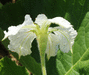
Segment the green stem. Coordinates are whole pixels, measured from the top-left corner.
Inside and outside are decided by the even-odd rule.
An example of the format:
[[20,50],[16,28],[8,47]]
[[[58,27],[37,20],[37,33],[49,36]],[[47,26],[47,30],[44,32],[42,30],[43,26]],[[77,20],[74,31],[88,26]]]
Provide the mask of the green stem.
[[37,35],[37,40],[40,54],[41,64],[42,71],[42,75],[47,75],[46,71],[45,62],[45,53],[47,45],[48,36],[49,35],[45,32],[40,31]]
[[42,71],[42,75],[47,75],[46,71],[45,62],[45,53],[43,56],[40,51],[40,55],[41,63]]

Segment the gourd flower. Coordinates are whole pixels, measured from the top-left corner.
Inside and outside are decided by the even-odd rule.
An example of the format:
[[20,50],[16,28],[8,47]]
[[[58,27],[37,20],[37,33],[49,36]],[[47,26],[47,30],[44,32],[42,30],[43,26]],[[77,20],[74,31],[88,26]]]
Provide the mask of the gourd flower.
[[[43,14],[39,14],[36,19],[34,23],[29,15],[27,14],[25,17],[25,19],[23,23],[17,26],[11,26],[8,28],[8,32],[4,31],[5,35],[3,39],[3,40],[7,38],[7,36],[10,41],[10,44],[8,46],[9,50],[16,52],[20,55],[23,55],[24,56],[32,53],[31,49],[32,45],[31,45],[34,39],[36,38],[37,40],[39,51],[40,53],[41,63],[43,75],[46,75],[45,62],[45,54],[47,54],[47,58],[50,59],[51,56],[55,56],[56,55],[59,48],[60,48],[60,50],[64,52],[65,54],[65,52],[69,52],[69,50],[72,50],[72,46],[74,42],[74,40],[77,35],[77,33],[72,26],[68,21],[61,17],[56,17],[51,19],[47,19],[47,17]],[[55,27],[51,27],[49,26],[53,23],[59,25]]]

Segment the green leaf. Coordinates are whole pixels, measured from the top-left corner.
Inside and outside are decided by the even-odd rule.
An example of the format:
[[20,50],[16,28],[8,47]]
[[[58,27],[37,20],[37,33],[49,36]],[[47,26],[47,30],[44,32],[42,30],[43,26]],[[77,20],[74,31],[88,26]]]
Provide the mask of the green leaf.
[[[89,12],[87,12],[87,13],[81,24],[81,26],[78,31],[78,36],[76,38],[75,43],[73,49],[74,50],[73,53],[74,51],[73,58],[76,58],[74,59],[73,60],[73,64],[75,64],[80,58],[87,50],[89,47]],[[88,59],[87,55],[88,57],[89,55],[87,54],[86,53],[87,57],[86,55],[86,61]],[[76,57],[77,55],[77,59]],[[85,59],[84,57],[83,59]],[[88,52],[87,51],[87,53],[88,53]]]
[[56,67],[56,57],[51,57],[48,61],[46,58],[46,65],[47,75],[59,75]]
[[1,10],[0,8],[0,27],[4,30],[5,29],[6,30],[9,26],[14,25],[14,26],[22,23],[24,18],[25,13],[24,12],[23,7],[19,4],[19,0],[18,3],[11,3],[5,4],[2,8]]
[[37,75],[41,75],[41,67],[40,63],[37,63],[34,58],[33,58],[29,55],[27,56],[25,56],[21,57],[20,61],[22,65],[24,65],[32,74]]
[[0,27],[0,40],[7,50],[8,48],[9,40],[7,39],[6,38],[3,42],[2,40],[4,37],[4,32]]
[[64,0],[55,0],[57,1],[53,0],[43,0],[43,11],[45,15],[47,15],[48,18],[53,18],[59,16],[64,17],[64,16],[66,12],[66,4]]
[[[56,61],[57,60],[56,64],[59,65],[59,67],[57,65],[57,68],[60,75],[64,75],[70,68],[72,65],[72,60],[71,62],[72,59],[69,51],[69,54],[65,53],[63,53],[60,51],[59,50],[57,57]],[[59,69],[60,66],[62,67],[60,68]],[[60,63],[59,64],[59,62],[60,62]]]
[[[72,1],[66,0],[66,8],[65,6],[66,10],[65,12],[68,13],[68,14],[70,18],[69,19],[67,18],[72,25],[73,25],[76,30],[78,30],[80,26],[83,19],[84,19],[85,15],[89,10],[89,1],[87,0],[70,0]],[[64,9],[63,8],[63,10],[64,10]],[[65,15],[66,15],[66,14],[65,13]],[[64,17],[65,17],[65,16],[64,15]]]
[[79,0],[79,2],[83,7],[86,0]]
[[11,61],[11,59],[6,57],[4,59],[3,57],[0,61],[0,75],[29,75],[29,74],[26,69],[25,67],[17,66],[14,61]]
[[89,12],[86,13],[88,14],[86,14],[84,19],[83,20],[81,24],[81,26],[78,31],[78,34],[75,40],[75,42],[73,46],[73,54],[70,53],[72,52],[66,53],[64,53],[59,50],[56,57],[55,58],[51,58],[48,62],[47,60],[47,69],[48,75],[89,75]]
[[0,42],[4,36],[3,30],[0,28]]
[[0,4],[0,9],[1,9],[3,5],[2,4],[1,2]]
[[65,0],[64,0],[65,2],[67,1]]
[[79,70],[83,68],[84,68],[84,72],[85,70],[86,72],[83,74],[88,73],[89,75],[89,72],[86,71],[88,69],[85,69],[85,68],[89,68],[89,56],[88,58],[89,54],[89,48],[88,50],[89,46],[89,12],[88,12],[83,20],[81,24],[81,26],[78,31],[78,36],[76,38],[73,48],[73,56],[72,61],[73,59],[72,63],[73,61],[71,68],[67,71],[69,72],[65,73],[65,75],[69,75],[69,74],[71,75],[75,74],[73,75],[78,75],[79,74]]
[[47,69],[47,75],[63,75],[70,69],[72,65],[72,61],[70,60],[72,60],[70,51],[69,53],[64,53],[60,51],[59,50],[56,57],[50,57],[52,58],[48,61],[47,62],[47,67],[46,65]]
[[14,56],[15,57],[19,60],[19,62],[29,70],[32,74],[37,75],[41,75],[41,64],[36,62],[34,58],[32,57],[30,56],[32,55],[22,56],[21,55],[20,60],[17,53],[13,52],[11,52]]

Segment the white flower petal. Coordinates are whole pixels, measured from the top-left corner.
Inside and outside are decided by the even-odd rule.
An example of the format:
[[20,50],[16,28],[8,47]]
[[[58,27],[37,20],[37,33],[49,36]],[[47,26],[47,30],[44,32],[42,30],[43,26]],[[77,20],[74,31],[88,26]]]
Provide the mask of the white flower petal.
[[77,35],[76,29],[75,31],[72,27],[68,28],[56,27],[54,27],[59,29],[59,31],[54,31],[54,32],[58,37],[59,35],[60,45],[60,50],[64,52],[65,54],[65,52],[68,53],[70,49],[71,51],[72,47],[72,46],[74,42],[74,40]]
[[36,35],[32,32],[28,32],[30,31],[26,29],[27,30],[22,29],[24,30],[20,30],[16,35],[12,35],[8,37],[10,41],[10,45],[8,45],[9,50],[16,52],[19,54],[24,56],[28,54],[31,54],[31,44],[34,39],[35,37],[36,39]]
[[48,21],[47,17],[43,14],[39,14],[36,19],[35,22],[36,23],[40,26],[44,24],[46,20],[47,21]]
[[16,26],[11,26],[8,28],[8,32],[4,31],[5,36],[4,37],[2,40],[6,39],[8,36],[17,34],[20,29],[22,26],[23,25],[20,25]]
[[65,19],[61,17],[56,17],[52,19],[47,19],[52,23],[53,23],[57,24],[62,27],[67,28],[71,27],[73,25],[70,25],[70,22],[69,22]]
[[22,25],[24,26],[27,25],[34,25],[34,24],[30,16],[31,15],[26,14],[28,15],[25,15],[25,19]]
[[59,37],[51,33],[50,33],[48,37],[47,47],[46,51],[47,57],[49,60],[51,56],[55,56],[57,54],[59,43]]
[[30,15],[26,15],[25,18],[24,22],[22,22],[24,23],[17,26],[11,26],[8,28],[8,32],[4,31],[5,36],[4,37],[2,40],[6,39],[8,36],[17,34],[18,32],[23,26],[28,25],[33,25],[33,23],[30,17]]

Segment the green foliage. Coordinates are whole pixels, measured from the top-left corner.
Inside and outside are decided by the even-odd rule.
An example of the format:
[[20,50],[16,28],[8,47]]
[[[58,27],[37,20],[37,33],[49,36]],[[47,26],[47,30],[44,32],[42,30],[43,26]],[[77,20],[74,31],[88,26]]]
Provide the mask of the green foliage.
[[86,0],[79,0],[80,5],[84,6]]
[[1,39],[5,36],[3,36],[4,34],[2,29],[0,27],[0,40],[3,40]]
[[17,66],[14,61],[10,61],[12,60],[6,57],[4,59],[3,57],[0,61],[0,75],[29,75],[29,74],[26,69],[25,67]]
[[23,65],[33,74],[36,75],[41,75],[41,66],[39,62],[38,64],[35,60],[35,59],[28,55],[29,56],[21,57],[20,61],[22,64]]
[[[30,55],[25,56],[21,56],[20,59],[17,53],[9,51],[13,54],[14,58],[15,56],[17,60],[18,59],[20,63],[28,69],[32,74],[37,75],[41,75],[41,64],[36,62],[34,58]],[[41,58],[37,57],[39,61],[39,59]]]
[[[78,31],[78,36],[76,38],[75,42],[73,46],[73,54],[69,53],[71,52],[67,53],[64,53],[60,51],[58,51],[57,55],[58,56],[54,58],[56,59],[52,58],[50,59],[47,64],[48,64],[47,67],[48,75],[51,75],[49,74],[54,75],[81,75],[79,74],[89,75],[89,69],[88,71],[89,67],[89,48],[88,50],[89,46],[89,22],[88,24],[89,20],[89,12],[88,12],[83,20],[81,24],[81,26]],[[54,70],[56,69],[57,71]],[[53,73],[52,71],[53,69]]]
[[0,3],[0,9],[1,9],[3,5]]
[[[46,60],[46,63],[47,75],[89,75],[89,11],[89,1],[87,0],[52,0],[19,0],[14,4],[10,3],[3,6],[0,10],[0,27],[4,30],[6,30],[9,26],[13,25],[17,25],[22,23],[26,14],[30,14],[33,20],[35,20],[35,18],[38,14],[43,13],[49,18],[52,18],[57,16],[61,16],[68,20],[74,27],[78,32],[78,36],[76,37],[75,42],[73,46],[73,54],[70,53],[72,52],[66,53],[64,53],[59,50],[56,57],[52,57],[48,60]],[[32,54],[24,57],[22,56],[19,60],[18,54],[11,52],[20,62],[23,66],[24,66],[30,71],[34,74],[37,75],[41,75],[41,70],[40,61],[39,52],[37,46],[36,40],[34,40],[34,42],[32,44]],[[23,72],[27,74],[26,71],[27,70],[23,67],[17,66],[16,64],[6,57],[2,59],[0,63],[0,69],[1,73],[3,73],[7,71],[8,69],[12,73],[17,73],[17,70],[24,70]],[[16,68],[18,67],[18,69],[14,69],[14,72],[13,69],[14,67],[13,68],[11,67],[11,71],[10,68],[10,67],[6,68],[5,66],[5,65],[9,66],[9,63],[14,63],[11,65],[17,67]],[[7,47],[9,42],[7,38],[6,40],[2,42],[3,44],[8,49]],[[0,28],[0,40],[4,37],[3,32]],[[1,75],[3,75],[4,74],[0,74]],[[5,70],[2,69],[4,69],[5,67]],[[19,74],[14,74],[17,75]],[[8,75],[10,75],[9,73]]]

